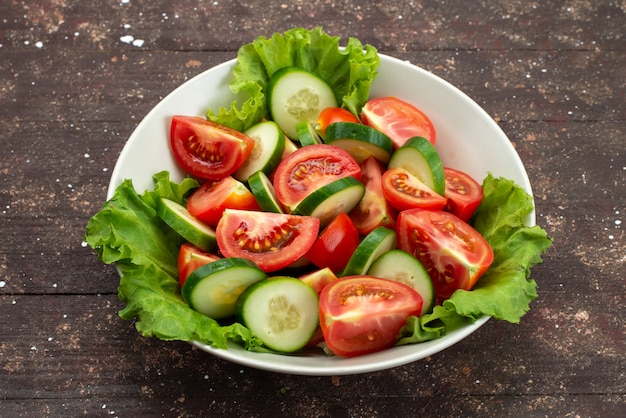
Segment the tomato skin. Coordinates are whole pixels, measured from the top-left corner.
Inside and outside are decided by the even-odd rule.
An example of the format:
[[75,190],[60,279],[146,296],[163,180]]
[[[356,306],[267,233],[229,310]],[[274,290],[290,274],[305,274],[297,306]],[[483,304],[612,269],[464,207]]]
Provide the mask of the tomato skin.
[[216,236],[218,247],[223,255],[227,257],[243,257],[255,262],[259,268],[266,272],[271,272],[279,270],[288,266],[305,255],[316,240],[319,230],[319,219],[309,216],[300,216],[257,211],[251,211],[232,209],[226,209],[216,228]]
[[324,136],[326,129],[330,124],[338,122],[343,122],[360,123],[359,119],[353,114],[349,111],[345,109],[336,107],[330,107],[322,110],[319,116],[317,121],[320,133]]
[[365,185],[366,189],[365,193],[359,204],[349,214],[355,226],[361,235],[366,235],[379,226],[384,226],[394,230],[395,227],[395,221],[397,214],[395,210],[387,201],[384,197],[382,189],[382,174],[384,169],[381,163],[373,157],[369,157],[361,163],[361,181]]
[[340,178],[351,176],[360,179],[361,175],[360,166],[348,152],[337,146],[325,144],[315,144],[300,148],[283,159],[278,166],[274,173],[273,178],[276,196],[280,203],[288,209],[292,209],[313,191]]
[[319,295],[324,287],[329,284],[333,281],[339,279],[331,269],[326,267],[303,275],[298,278],[313,288],[319,296]]
[[188,276],[198,268],[211,262],[219,260],[221,258],[215,254],[207,253],[189,243],[183,243],[180,248],[177,262],[177,266],[180,286],[182,287]]
[[400,147],[409,139],[416,136],[420,136],[426,138],[434,145],[436,141],[436,132],[433,124],[428,116],[411,104],[394,97],[382,97],[369,100],[363,107],[360,115],[363,123],[376,129],[388,135],[392,140],[396,148]]
[[212,180],[219,180],[235,172],[249,157],[255,144],[255,140],[242,133],[230,128],[199,117],[185,116],[174,116],[171,123],[170,134],[170,145],[175,159],[185,171],[198,178]]
[[494,253],[488,242],[474,229],[468,224],[452,214],[444,211],[434,211],[422,209],[412,209],[399,213],[396,229],[399,249],[406,251],[415,256],[426,268],[432,280],[436,295],[439,302],[449,298],[457,289],[471,290],[482,274],[486,271],[493,261]]
[[382,176],[382,188],[384,197],[396,210],[401,211],[414,208],[421,208],[435,210],[440,210],[444,208],[448,199],[436,193],[407,170],[401,167],[397,167],[387,170]]
[[211,226],[216,226],[223,213],[226,208],[246,210],[261,210],[253,194],[248,190],[244,184],[230,176],[228,176],[218,181],[207,181],[204,183],[189,196],[186,205],[188,211],[195,217]]
[[[319,296],[324,287],[325,287],[333,281],[338,279],[337,277],[331,269],[326,267],[306,274],[299,277],[299,279],[313,288]],[[319,325],[307,345],[307,347],[312,347],[324,341],[323,333]]]
[[345,212],[340,212],[324,229],[306,255],[309,260],[319,268],[329,267],[333,272],[339,272],[343,270],[360,242],[359,233],[351,219]]
[[465,221],[468,221],[472,216],[482,201],[484,193],[481,185],[468,174],[459,170],[447,167],[444,167],[445,185],[445,195],[448,200],[445,209]]
[[330,283],[321,292],[319,305],[320,323],[326,344],[336,355],[350,357],[379,351],[393,346],[397,339],[397,335],[409,316],[418,316],[423,303],[421,296],[411,287],[395,281],[364,275],[346,276]]

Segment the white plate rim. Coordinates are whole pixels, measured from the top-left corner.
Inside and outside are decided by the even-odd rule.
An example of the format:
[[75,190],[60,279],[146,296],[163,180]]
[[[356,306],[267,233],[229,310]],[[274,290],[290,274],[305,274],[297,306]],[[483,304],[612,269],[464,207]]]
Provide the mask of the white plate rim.
[[[316,356],[312,362],[310,356],[301,357],[254,352],[231,346],[228,350],[210,346],[197,341],[190,342],[194,346],[217,357],[241,365],[264,370],[288,374],[320,376],[357,374],[383,370],[407,364],[435,354],[459,342],[474,332],[488,321],[490,317],[483,317],[461,328],[449,332],[442,338],[417,344],[394,347],[385,351],[352,358],[343,358],[332,356]],[[220,88],[225,97],[229,95],[228,84],[236,59],[231,59],[208,69],[181,84],[152,108],[137,126],[122,149],[112,173],[107,192],[107,200],[112,197],[116,188],[124,179],[131,178],[135,184],[138,178],[147,173],[139,174],[136,167],[130,175],[123,162],[132,159],[138,148],[137,143],[145,140],[145,131],[154,128],[155,120],[161,119],[160,128],[164,137],[168,134],[167,124],[173,114],[195,114],[203,117],[205,112],[185,110],[174,111],[173,106],[179,97],[201,85],[209,78],[217,74],[224,78]],[[497,144],[516,167],[521,167],[521,171],[511,176],[501,173],[494,173],[514,180],[532,196],[532,190],[527,173],[519,156],[513,146],[499,126],[481,107],[462,91],[442,78],[410,62],[379,53],[381,61],[380,72],[372,87],[372,98],[378,94],[377,85],[385,75],[384,69],[390,66],[396,70],[413,73],[423,86],[432,83],[459,101],[451,104],[465,107],[479,120],[475,123],[499,139]],[[172,161],[161,168],[170,171],[173,180],[181,179],[184,174]],[[139,185],[134,184],[138,191],[149,189],[150,177],[161,169],[149,173],[149,179],[143,178]],[[535,214],[533,210],[524,221],[530,226],[535,225]],[[446,160],[453,161],[455,157],[452,152],[441,156],[445,166]],[[232,97],[221,102],[219,106],[229,106]],[[486,175],[486,172],[470,172],[477,178]],[[402,98],[403,89],[393,94]],[[499,170],[507,173],[507,167],[503,166]],[[210,107],[216,110],[215,106],[206,106],[203,111]],[[438,147],[442,140],[438,134]],[[444,100],[439,97],[434,99]],[[437,123],[436,117],[433,122]]]

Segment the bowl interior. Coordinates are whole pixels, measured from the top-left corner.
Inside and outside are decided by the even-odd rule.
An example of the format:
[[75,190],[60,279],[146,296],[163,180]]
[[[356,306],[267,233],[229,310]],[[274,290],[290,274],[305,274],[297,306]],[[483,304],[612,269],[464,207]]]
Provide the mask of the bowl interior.
[[[444,165],[465,171],[481,182],[488,173],[513,180],[532,195],[530,184],[522,162],[507,137],[489,115],[464,93],[440,78],[410,63],[380,54],[381,62],[378,75],[372,86],[370,97],[394,96],[414,104],[430,117],[437,130],[437,147]],[[117,186],[126,179],[131,179],[138,192],[153,188],[152,175],[159,171],[168,170],[173,181],[181,181],[184,175],[172,157],[169,147],[169,127],[172,115],[189,115],[204,116],[208,108],[217,110],[221,106],[228,106],[235,99],[228,86],[236,60],[231,60],[205,71],[178,87],[149,112],[136,128],[123,149],[113,171],[106,198],[112,197]],[[479,328],[489,318],[482,318],[474,323],[446,333],[443,338],[419,344],[396,347],[380,352],[354,358],[329,357],[319,354],[278,355],[250,352],[234,345],[227,350],[218,349],[196,342],[197,347],[221,358],[247,366],[284,373],[308,375],[337,375],[354,374],[381,370],[409,363],[434,354],[456,343]],[[526,220],[527,225],[535,225],[534,212]]]

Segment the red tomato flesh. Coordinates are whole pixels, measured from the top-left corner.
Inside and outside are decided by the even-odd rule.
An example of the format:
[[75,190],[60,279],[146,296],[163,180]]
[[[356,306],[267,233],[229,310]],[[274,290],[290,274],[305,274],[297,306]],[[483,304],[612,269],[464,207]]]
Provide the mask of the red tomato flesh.
[[326,344],[336,355],[350,357],[379,351],[393,346],[400,330],[409,316],[419,316],[423,302],[421,296],[412,288],[399,282],[368,276],[346,276],[330,283],[321,292],[319,305],[320,323]]
[[414,208],[422,208],[434,210],[439,210],[443,209],[447,201],[445,197],[440,195],[434,191],[407,170],[401,167],[396,167],[385,172],[382,177],[382,187],[383,193],[386,199],[396,210],[401,211]]
[[[324,287],[325,287],[333,281],[338,279],[336,275],[328,268],[323,268],[306,274],[299,277],[299,279],[313,288],[319,296]],[[321,327],[318,327],[308,343],[307,342],[307,347],[312,347],[324,341],[324,339]]]
[[219,260],[221,258],[215,254],[207,253],[189,243],[183,243],[180,248],[177,262],[177,266],[180,286],[182,287],[185,281],[190,274],[198,268],[211,262]]
[[345,109],[336,107],[332,107],[323,109],[319,116],[317,121],[320,133],[324,136],[326,129],[330,124],[338,122],[343,122],[360,123],[359,119],[353,114],[349,111]]
[[211,226],[216,226],[223,213],[226,208],[246,210],[261,210],[253,194],[248,190],[244,184],[230,176],[217,181],[207,181],[192,193],[186,203],[187,210],[195,217]]
[[183,116],[173,116],[170,132],[170,145],[175,159],[182,168],[193,176],[203,179],[214,180],[219,180],[233,173],[248,159],[255,144],[255,140],[242,133],[199,117]]
[[360,166],[348,152],[336,146],[325,144],[316,144],[300,148],[283,159],[279,164],[273,176],[276,198],[287,208],[292,209],[313,191],[340,178],[350,176],[360,179],[361,173]]
[[433,124],[428,116],[411,104],[394,97],[382,97],[369,100],[362,109],[361,114],[361,119],[363,123],[376,129],[384,133],[391,138],[396,148],[400,147],[409,139],[416,136],[420,136],[426,138],[434,145],[436,141],[436,132]]
[[470,290],[481,276],[493,262],[494,254],[488,242],[471,226],[454,215],[448,212],[419,209],[412,209],[399,213],[396,229],[399,249],[406,251],[415,256],[426,268],[433,283],[437,298],[440,302],[448,298],[458,289]]
[[448,200],[445,209],[466,222],[470,219],[482,201],[483,197],[483,187],[467,173],[448,167],[444,167],[445,185],[445,195]]
[[320,268],[328,267],[334,272],[339,272],[344,269],[353,253],[359,244],[360,240],[359,233],[351,219],[345,212],[340,212],[324,229],[311,248],[306,255],[307,259]]
[[226,257],[243,257],[255,262],[259,268],[266,272],[276,271],[286,267],[302,257],[310,249],[317,237],[319,230],[319,219],[308,216],[299,216],[266,212],[226,209],[216,228],[216,237],[219,250]]
[[349,214],[349,215],[360,234],[364,236],[368,234],[378,226],[384,226],[394,230],[395,224],[396,212],[384,197],[382,187],[382,175],[384,168],[380,162],[374,157],[369,157],[361,163],[361,180],[366,189],[363,197],[359,203]]

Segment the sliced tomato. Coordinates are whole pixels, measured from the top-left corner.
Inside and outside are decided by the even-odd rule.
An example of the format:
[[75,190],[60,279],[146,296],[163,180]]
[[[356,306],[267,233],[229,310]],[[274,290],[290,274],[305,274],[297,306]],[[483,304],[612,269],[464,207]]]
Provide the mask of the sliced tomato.
[[343,122],[360,123],[359,119],[353,114],[349,111],[345,109],[336,107],[330,107],[322,110],[319,116],[317,121],[319,130],[323,137],[325,133],[326,129],[330,124],[338,122]]
[[419,316],[423,302],[421,296],[412,288],[399,282],[368,276],[346,276],[330,283],[321,292],[319,305],[320,323],[326,344],[336,355],[350,357],[379,351],[393,346],[397,339],[397,335],[409,316]]
[[329,268],[324,268],[320,269],[304,274],[298,278],[313,288],[319,296],[319,295],[324,287],[329,284],[333,281],[338,279],[334,272]]
[[324,342],[324,339],[323,332],[320,326],[318,326],[315,331],[312,337],[311,337],[309,341],[306,345],[306,347],[314,347],[323,342]]
[[218,247],[223,255],[227,257],[239,257],[246,258],[256,263],[259,268],[266,272],[271,272],[287,267],[306,254],[316,240],[319,230],[319,219],[313,217],[255,211],[250,211],[231,209],[226,209],[216,228],[216,236]]
[[180,286],[182,287],[185,281],[190,274],[198,268],[209,263],[221,259],[217,255],[205,252],[189,243],[185,243],[180,246],[177,264],[178,273]]
[[214,180],[219,180],[235,172],[249,157],[255,144],[254,140],[242,133],[199,117],[185,116],[174,116],[171,123],[170,136],[170,145],[175,159],[182,168],[193,176],[203,179]]
[[419,209],[412,209],[399,213],[396,230],[399,249],[406,251],[415,256],[424,266],[432,279],[438,301],[442,301],[448,298],[458,289],[470,290],[481,276],[493,262],[494,254],[488,242],[471,226],[454,215],[448,212]]
[[361,173],[360,166],[348,152],[336,146],[325,144],[316,144],[302,147],[284,158],[275,171],[273,177],[276,197],[287,209],[292,209],[313,191],[340,178],[351,176],[360,179]]
[[207,181],[204,183],[189,196],[186,205],[188,211],[195,217],[212,226],[216,226],[223,212],[226,208],[246,210],[261,210],[254,196],[248,188],[242,183],[231,176],[228,176],[218,181]]
[[361,179],[366,189],[365,193],[358,206],[351,211],[349,215],[361,235],[366,235],[379,226],[384,226],[394,230],[395,224],[396,212],[386,200],[384,197],[382,189],[382,180],[383,166],[375,157],[369,157],[361,163]]
[[343,270],[360,241],[359,233],[351,219],[345,212],[340,212],[323,230],[311,248],[306,255],[307,260],[308,259],[319,268],[329,267],[333,272],[339,272]]
[[403,167],[397,167],[387,170],[382,177],[382,186],[383,194],[388,202],[397,210],[401,211],[414,208],[422,208],[434,210],[439,210],[443,209],[448,199],[435,192],[427,186],[414,175]]
[[472,177],[466,173],[456,169],[444,167],[445,185],[445,196],[448,200],[445,209],[465,221],[468,221],[472,216],[482,201],[483,197],[483,187]]
[[433,124],[427,115],[411,104],[394,97],[382,97],[369,100],[362,109],[361,114],[361,119],[363,123],[376,129],[384,133],[391,138],[396,148],[400,147],[409,139],[416,136],[420,136],[426,138],[434,145],[436,141],[436,132]]
[[[299,279],[313,288],[319,296],[324,287],[331,283],[333,281],[338,279],[337,277],[331,269],[326,267],[306,274],[299,277]],[[307,344],[308,348],[314,346],[324,341],[324,339],[321,327],[318,327],[313,335]]]

